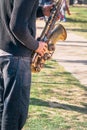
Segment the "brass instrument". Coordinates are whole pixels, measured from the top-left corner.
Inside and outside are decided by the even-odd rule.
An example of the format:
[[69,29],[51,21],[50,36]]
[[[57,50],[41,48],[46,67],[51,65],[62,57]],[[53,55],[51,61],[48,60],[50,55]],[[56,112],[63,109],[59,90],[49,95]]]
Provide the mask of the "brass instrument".
[[62,1],[63,0],[58,0],[54,6],[51,11],[51,15],[49,17],[43,30],[40,37],[39,38],[40,41],[43,41],[47,43],[48,47],[47,49],[49,50],[44,54],[44,56],[43,57],[37,53],[35,51],[32,55],[32,59],[31,68],[32,72],[40,72],[41,70],[44,66],[46,60],[51,59],[52,56],[55,50],[55,46],[56,42],[58,42],[60,40],[65,40],[67,36],[67,34],[65,28],[60,24],[57,25],[57,27],[55,27],[55,24],[58,19],[59,14],[60,16],[60,12]]

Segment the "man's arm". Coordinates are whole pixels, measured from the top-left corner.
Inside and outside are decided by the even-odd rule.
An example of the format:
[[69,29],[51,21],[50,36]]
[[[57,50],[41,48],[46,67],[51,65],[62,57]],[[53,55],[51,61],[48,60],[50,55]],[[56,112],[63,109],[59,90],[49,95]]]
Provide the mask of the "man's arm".
[[36,50],[37,49],[39,45],[38,41],[35,40],[32,36],[28,28],[28,21],[30,16],[33,9],[33,8],[35,1],[36,0],[14,0],[14,4],[13,7],[14,5],[13,9],[10,22],[10,27],[11,31],[13,34],[17,39],[18,40],[25,46],[30,49],[32,50]]
[[14,0],[14,6],[11,17],[10,24],[10,29],[13,34],[21,43],[22,44],[28,48],[32,50],[34,50],[38,53],[42,55],[43,55],[47,48],[46,46],[48,45],[44,42],[35,40],[32,36],[29,30],[28,26],[29,18],[31,15],[33,9],[34,3],[35,5],[35,0]]

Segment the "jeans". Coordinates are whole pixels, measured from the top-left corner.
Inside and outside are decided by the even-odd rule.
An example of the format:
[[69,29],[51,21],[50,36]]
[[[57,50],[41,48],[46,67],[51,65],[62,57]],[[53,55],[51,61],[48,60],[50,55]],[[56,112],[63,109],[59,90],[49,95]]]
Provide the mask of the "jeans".
[[7,56],[4,56],[0,57],[0,130],[21,130],[23,127],[27,118],[29,102],[30,94],[31,76],[30,62],[30,58],[28,57],[21,57]]

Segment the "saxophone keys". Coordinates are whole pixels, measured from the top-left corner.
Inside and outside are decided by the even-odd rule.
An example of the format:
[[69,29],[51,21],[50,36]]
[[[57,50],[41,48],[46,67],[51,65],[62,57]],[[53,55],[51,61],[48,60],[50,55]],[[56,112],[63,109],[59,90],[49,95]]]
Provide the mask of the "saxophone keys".
[[54,44],[49,44],[48,46],[48,50],[51,51],[55,51],[55,47]]

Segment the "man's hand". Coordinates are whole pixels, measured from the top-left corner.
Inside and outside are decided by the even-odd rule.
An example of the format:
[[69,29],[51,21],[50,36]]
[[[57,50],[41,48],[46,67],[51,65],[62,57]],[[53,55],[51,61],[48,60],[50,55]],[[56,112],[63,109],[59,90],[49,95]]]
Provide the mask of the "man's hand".
[[44,16],[48,16],[49,18],[52,7],[53,9],[53,4],[50,5],[44,5],[43,8],[43,12]]
[[47,52],[47,43],[40,41],[39,42],[39,46],[36,51],[36,52],[42,56]]

